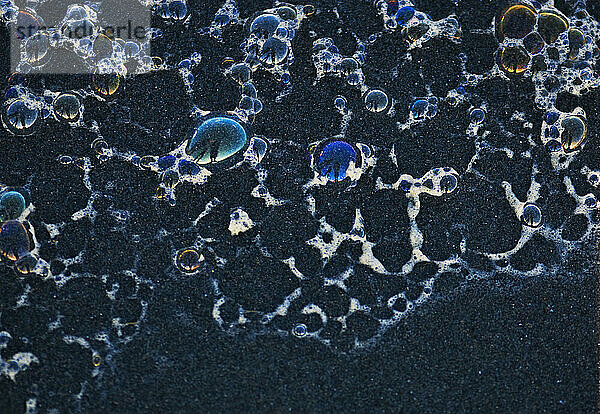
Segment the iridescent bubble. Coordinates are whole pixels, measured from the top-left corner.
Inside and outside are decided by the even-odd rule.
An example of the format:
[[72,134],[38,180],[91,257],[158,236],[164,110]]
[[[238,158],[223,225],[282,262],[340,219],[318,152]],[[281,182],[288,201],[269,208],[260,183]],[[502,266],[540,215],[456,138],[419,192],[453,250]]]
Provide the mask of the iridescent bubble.
[[411,114],[413,118],[418,119],[424,118],[427,114],[428,113],[429,105],[428,101],[424,99],[417,99],[413,104],[411,108]]
[[562,147],[562,145],[559,141],[552,139],[546,143],[546,148],[551,152],[555,152],[559,151]]
[[71,93],[63,93],[56,98],[53,103],[53,107],[55,116],[60,119],[71,122],[76,120],[79,116],[80,102],[77,96]]
[[349,144],[343,141],[332,141],[325,146],[319,155],[317,167],[319,172],[322,176],[327,177],[329,181],[343,181],[347,176],[347,172],[350,166],[350,163],[356,163],[357,154],[354,148]]
[[19,11],[16,18],[15,26],[17,29],[15,34],[18,40],[24,40],[35,35],[38,31],[42,29],[44,25],[40,17],[33,14],[27,11]]
[[19,218],[24,211],[26,207],[26,203],[25,199],[22,194],[16,191],[7,191],[0,196],[0,222],[8,220],[13,220]]
[[528,53],[523,47],[519,46],[509,46],[501,49],[500,56],[500,63],[502,68],[507,72],[513,74],[519,74],[524,72],[527,68],[528,63],[531,59]]
[[261,51],[260,58],[261,62],[268,65],[273,65],[281,63],[287,56],[288,52],[288,48],[287,44],[283,41],[277,38],[269,38],[264,44]]
[[186,248],[177,252],[176,257],[176,264],[179,269],[183,272],[188,273],[192,273],[196,271],[201,265],[204,260],[203,255],[195,248]]
[[221,161],[235,154],[245,146],[247,141],[247,136],[246,132],[240,123],[232,118],[224,117],[213,117],[204,121],[199,125],[191,139],[190,139],[186,148],[186,153],[195,159],[198,164],[207,164]]
[[346,99],[342,96],[337,96],[334,101],[334,105],[337,109],[341,111],[345,109],[347,104]]
[[535,16],[535,11],[526,5],[518,4],[507,9],[503,15],[500,22],[500,31],[505,37],[519,39],[523,38],[533,30],[536,21]]
[[280,22],[279,17],[273,14],[263,14],[254,19],[250,27],[250,33],[254,34],[259,37],[263,38],[267,38],[272,36],[275,32]]
[[306,325],[304,324],[297,324],[293,329],[292,331],[293,335],[299,338],[302,338],[306,336],[308,332],[308,329]]
[[22,223],[16,220],[8,220],[1,225],[0,232],[0,255],[5,258],[11,261],[15,261],[30,252],[30,241],[28,233]]
[[18,271],[23,274],[27,274],[32,273],[38,263],[38,259],[32,253],[27,253],[21,257],[16,261],[15,266]]
[[538,227],[541,223],[542,219],[542,215],[541,211],[538,206],[532,203],[528,203],[524,206],[521,218],[522,223],[528,226],[533,228]]
[[568,22],[565,18],[554,12],[540,12],[538,20],[538,32],[547,44],[551,44],[557,40],[559,35],[563,32],[568,29]]
[[103,34],[98,34],[93,43],[93,47],[94,55],[99,62],[102,59],[111,57],[113,52],[113,43],[111,39],[107,36]]
[[409,20],[411,20],[415,13],[415,8],[410,6],[406,6],[401,8],[397,11],[395,18],[398,24],[398,25],[402,25],[406,24]]
[[592,208],[596,207],[597,203],[597,200],[595,196],[593,195],[589,195],[584,201],[584,203],[587,207]]
[[389,100],[387,96],[384,91],[378,90],[371,90],[365,95],[364,102],[365,106],[369,111],[374,112],[379,112],[383,111],[387,108]]
[[38,110],[34,108],[30,108],[26,102],[22,99],[18,99],[10,103],[3,115],[7,126],[15,133],[26,133],[34,124],[38,117]]
[[99,367],[101,364],[102,363],[102,359],[100,355],[96,352],[94,352],[92,356],[92,365],[95,367]]
[[94,88],[100,95],[105,96],[111,96],[116,92],[119,87],[120,83],[120,76],[116,73],[105,73],[107,74],[94,73],[92,76],[92,83]]
[[477,125],[480,125],[485,119],[485,112],[482,108],[476,108],[472,110],[470,114],[471,122]]
[[566,153],[579,149],[585,140],[587,133],[587,129],[585,121],[580,116],[569,116],[562,121],[561,125],[563,129],[561,136],[561,140],[562,146]]

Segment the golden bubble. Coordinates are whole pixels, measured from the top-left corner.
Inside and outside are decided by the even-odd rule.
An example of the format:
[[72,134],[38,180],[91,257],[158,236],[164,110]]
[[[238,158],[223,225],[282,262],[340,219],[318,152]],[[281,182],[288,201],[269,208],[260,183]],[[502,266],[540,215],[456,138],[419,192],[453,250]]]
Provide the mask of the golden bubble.
[[93,45],[93,49],[95,56],[97,60],[102,60],[100,59],[111,57],[113,52],[113,43],[111,39],[107,36],[103,34],[98,34],[94,41]]
[[585,37],[581,30],[577,29],[570,29],[568,33],[569,47],[569,58],[573,60],[576,59],[580,48],[585,45]]
[[53,106],[54,112],[57,118],[64,120],[69,122],[77,120],[79,116],[79,112],[81,104],[78,97],[71,93],[63,93],[57,97],[54,101]]
[[530,7],[521,4],[517,4],[506,10],[501,19],[500,24],[500,31],[505,37],[519,39],[523,38],[533,30],[535,23],[535,12]]
[[561,136],[561,140],[562,146],[565,152],[577,151],[584,142],[587,135],[587,128],[585,120],[579,116],[569,116],[562,121],[561,125],[563,129]]
[[119,87],[120,83],[120,76],[116,73],[111,73],[101,74],[95,72],[92,76],[92,84],[95,90],[100,94],[104,96],[111,96],[116,92]]
[[149,169],[151,164],[156,162],[157,158],[157,157],[149,155],[145,155],[147,156],[143,156],[140,160],[140,166],[144,168]]
[[501,50],[500,55],[500,63],[503,69],[507,72],[513,74],[519,74],[524,72],[527,68],[530,58],[527,52],[524,48],[520,47],[511,46],[509,47],[505,47]]
[[231,57],[225,57],[222,61],[221,65],[224,67],[229,67],[234,64],[234,59]]
[[568,28],[568,21],[563,17],[553,12],[543,12],[539,14],[538,23],[538,31],[541,36],[547,44],[550,44],[557,40],[558,36]]
[[196,271],[200,266],[204,259],[203,255],[195,248],[186,248],[179,251],[176,256],[176,264],[179,269],[184,272],[188,273],[192,273]]
[[100,356],[97,352],[94,352],[92,356],[92,363],[94,367],[96,367],[100,366],[102,362],[102,358]]
[[159,185],[156,190],[156,198],[160,200],[161,200],[165,199],[166,195],[166,189],[162,186]]
[[153,56],[152,58],[152,62],[153,62],[155,68],[158,68],[162,66],[164,62],[162,58],[157,56]]
[[91,147],[96,153],[96,154],[100,155],[109,150],[109,146],[106,141],[101,138],[97,138],[92,142]]
[[308,4],[310,5],[305,5],[303,8],[303,12],[305,16],[309,16],[313,15],[316,11],[316,10],[315,6]]

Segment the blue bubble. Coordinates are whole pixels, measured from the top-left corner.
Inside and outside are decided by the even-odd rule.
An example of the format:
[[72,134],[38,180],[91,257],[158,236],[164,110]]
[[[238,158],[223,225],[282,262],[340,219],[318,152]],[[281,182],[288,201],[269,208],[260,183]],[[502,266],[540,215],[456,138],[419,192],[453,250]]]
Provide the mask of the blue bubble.
[[17,98],[19,95],[19,89],[15,87],[11,87],[6,91],[5,95],[5,99],[10,99]]
[[557,127],[555,126],[554,126],[550,129],[549,133],[549,137],[554,138],[558,138],[559,134],[559,131]]
[[387,108],[389,100],[387,96],[384,91],[378,90],[370,90],[365,96],[364,100],[365,106],[369,111],[374,112],[379,112],[383,111]]
[[288,47],[286,43],[279,39],[275,38],[269,38],[264,44],[260,56],[260,60],[264,63],[269,65],[273,65],[281,63],[287,56],[288,52]]
[[16,191],[8,191],[0,196],[0,221],[13,220],[18,218],[22,214],[26,207],[26,203],[25,199],[22,194]]
[[462,95],[466,93],[466,91],[464,87],[460,86],[456,88],[457,93],[458,93]]
[[246,132],[240,123],[231,118],[223,117],[215,117],[204,121],[199,125],[191,139],[190,139],[186,148],[186,153],[195,159],[198,164],[207,164],[221,161],[231,156],[241,150],[246,144],[247,140],[247,136]]
[[26,130],[32,127],[38,117],[38,110],[34,108],[30,108],[23,100],[19,99],[9,105],[6,111],[6,118],[9,124],[9,126],[16,130]]
[[584,202],[586,206],[592,208],[596,206],[597,202],[596,197],[592,195],[588,197],[587,197]]
[[162,157],[157,160],[157,164],[161,170],[164,170],[174,165],[176,158],[176,157],[172,155],[168,155]]
[[413,104],[411,110],[412,116],[417,119],[422,118],[427,114],[429,105],[427,101],[423,99],[417,99]]
[[257,17],[252,23],[250,27],[250,32],[260,37],[266,38],[271,36],[275,33],[280,22],[280,18],[273,14],[264,14]]
[[485,113],[482,109],[478,108],[476,108],[471,111],[470,116],[472,122],[478,125],[482,123],[484,121],[485,117]]
[[386,12],[389,17],[391,17],[395,15],[398,11],[399,7],[399,3],[398,0],[388,0],[387,3],[387,8]]
[[321,175],[328,178],[331,181],[340,181],[345,179],[347,175],[347,171],[351,162],[356,163],[357,155],[355,149],[348,143],[341,141],[333,141],[326,145],[321,152],[318,162],[318,169]]
[[546,148],[551,152],[555,152],[560,150],[562,146],[562,144],[557,140],[551,139],[553,140],[549,140],[546,144]]
[[285,84],[289,83],[290,79],[290,75],[287,73],[283,73],[281,76],[281,81]]
[[559,118],[559,113],[555,112],[549,112],[547,115],[546,123],[550,125],[554,124]]
[[458,184],[458,179],[454,174],[450,174],[441,178],[439,185],[440,185],[440,190],[445,193],[449,193],[453,192],[456,188]]
[[338,110],[342,110],[346,108],[346,105],[347,103],[345,98],[341,96],[337,96],[334,101],[334,105]]
[[215,16],[214,20],[214,24],[218,27],[222,27],[228,24],[230,21],[231,20],[229,15],[225,14],[219,14]]
[[187,13],[187,7],[186,5],[183,1],[177,0],[172,2],[169,5],[169,9],[170,17],[176,20],[180,20],[184,19]]
[[405,7],[400,8],[396,14],[396,20],[400,26],[405,24],[410,20],[411,20],[415,13],[415,9],[413,7],[409,6],[405,6]]
[[301,338],[307,335],[308,331],[307,326],[304,324],[297,324],[293,329],[292,331],[293,335],[299,338]]
[[191,61],[188,59],[185,59],[181,60],[178,66],[181,68],[190,69],[192,65]]
[[400,183],[400,189],[405,192],[408,192],[412,186],[411,182],[410,182],[406,180],[402,180]]
[[532,203],[528,203],[523,207],[523,212],[521,218],[522,223],[528,226],[533,228],[538,227],[541,223],[542,219],[542,215],[541,211],[538,206]]
[[179,173],[182,175],[195,175],[199,173],[200,172],[200,168],[194,163],[184,159],[181,159],[178,165],[179,169]]

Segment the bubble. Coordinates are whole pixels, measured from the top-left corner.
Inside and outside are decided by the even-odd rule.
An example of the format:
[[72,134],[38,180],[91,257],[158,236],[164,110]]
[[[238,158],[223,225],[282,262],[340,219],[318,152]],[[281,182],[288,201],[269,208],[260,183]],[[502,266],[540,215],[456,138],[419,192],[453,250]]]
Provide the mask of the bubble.
[[43,59],[47,56],[50,46],[48,36],[41,32],[37,32],[32,36],[28,38],[25,43],[25,49],[27,56],[27,60],[29,64],[35,65],[41,63]]
[[239,83],[242,84],[247,83],[251,76],[251,70],[246,64],[242,63],[237,64],[232,66],[229,71],[231,77]]
[[246,132],[240,123],[231,118],[223,117],[214,117],[206,120],[201,123],[196,130],[193,136],[189,141],[186,149],[186,153],[195,159],[198,164],[207,164],[221,161],[231,156],[236,153],[244,147],[247,141],[247,136]]
[[93,49],[95,57],[98,61],[102,59],[111,57],[113,53],[113,43],[111,39],[107,36],[103,34],[98,34],[93,43]]
[[398,24],[399,25],[403,25],[413,18],[415,11],[414,7],[408,6],[407,6],[400,8],[397,12],[395,18]]
[[546,148],[551,152],[555,152],[559,151],[562,147],[562,145],[559,141],[552,139],[546,143]]
[[183,272],[188,273],[192,273],[196,271],[201,265],[204,260],[203,256],[197,249],[193,248],[186,248],[179,251],[176,255],[176,264],[179,269]]
[[250,33],[254,34],[259,37],[264,38],[270,37],[275,34],[275,32],[280,22],[279,17],[273,14],[263,14],[255,18],[250,27]]
[[597,200],[595,196],[593,195],[589,195],[584,201],[584,203],[587,207],[592,208],[596,207],[597,203]]
[[179,170],[179,173],[183,175],[195,175],[199,173],[200,172],[200,168],[194,163],[184,159],[180,159],[178,166]]
[[551,44],[557,40],[559,35],[563,32],[568,29],[568,21],[563,17],[554,12],[540,12],[538,20],[538,32],[544,40],[546,44]]
[[547,115],[546,119],[546,123],[550,125],[554,124],[559,118],[560,114],[556,112],[549,112]]
[[308,329],[306,325],[304,324],[297,324],[293,329],[292,331],[293,335],[299,338],[302,338],[306,336],[308,332]]
[[94,367],[98,367],[101,365],[102,359],[98,353],[96,352],[95,351],[92,355],[92,364]]
[[478,125],[482,124],[485,119],[485,112],[483,109],[479,108],[474,108],[470,113],[471,122],[477,125]]
[[521,218],[522,223],[527,226],[535,228],[541,224],[542,219],[542,215],[541,211],[538,206],[532,203],[528,203],[524,206]]
[[316,12],[316,10],[315,6],[308,4],[310,5],[305,5],[302,10],[303,14],[306,16],[310,16]]
[[260,138],[254,137],[252,143],[252,151],[255,157],[256,161],[260,163],[266,153],[267,149],[267,142],[264,140]]
[[161,170],[165,170],[173,166],[176,160],[176,157],[172,155],[168,155],[166,156],[160,157],[156,162],[158,166]]
[[187,14],[187,7],[186,5],[183,1],[178,0],[171,2],[169,5],[169,16],[175,20],[181,20],[185,18]]
[[587,129],[585,121],[580,116],[569,116],[562,121],[561,125],[563,129],[561,136],[561,140],[562,146],[566,153],[579,149],[585,140],[587,133]]
[[422,119],[426,117],[433,117],[437,112],[436,105],[432,104],[426,99],[417,99],[411,107],[411,116],[415,119]]
[[570,49],[569,54],[569,59],[575,59],[577,56],[580,48],[585,45],[585,37],[583,33],[578,29],[571,28],[568,33],[569,49]]
[[164,172],[163,172],[160,177],[161,183],[167,188],[173,188],[178,184],[179,180],[179,175],[176,171],[172,170],[168,170]]
[[382,112],[387,108],[388,104],[388,98],[384,91],[378,90],[370,90],[365,96],[364,100],[365,106],[369,111],[374,112]]
[[342,74],[342,75],[347,76],[355,71],[359,68],[359,64],[356,60],[356,59],[349,57],[345,58],[340,61],[340,70]]
[[0,222],[8,220],[13,220],[19,218],[24,211],[26,207],[26,203],[25,199],[22,194],[16,191],[8,191],[0,196]]
[[500,53],[500,60],[501,66],[506,72],[514,74],[519,74],[525,71],[530,60],[530,56],[524,48],[520,46],[510,46],[508,47],[503,47]]
[[500,22],[500,30],[503,36],[508,38],[521,39],[532,31],[536,22],[534,10],[525,5],[517,4],[507,9],[503,15]]
[[445,176],[440,179],[440,190],[445,193],[449,193],[453,192],[456,188],[458,183],[458,181],[457,177],[453,174],[450,174]]
[[18,99],[11,102],[8,106],[5,113],[4,112],[5,123],[9,128],[12,131],[16,133],[26,133],[33,125],[38,117],[38,110],[30,107],[23,99]]
[[296,11],[292,8],[287,6],[282,6],[284,7],[279,7],[277,10],[278,15],[284,20],[291,20],[295,19],[297,15]]
[[347,104],[346,99],[342,96],[337,96],[334,101],[334,105],[337,109],[341,111],[345,109]]
[[321,175],[328,178],[329,181],[341,181],[345,179],[347,175],[347,171],[350,166],[350,163],[356,163],[357,155],[353,147],[349,144],[343,141],[332,141],[325,146],[319,155],[318,164],[318,170]]
[[30,241],[28,233],[22,223],[16,220],[8,220],[1,225],[0,232],[0,255],[5,258],[11,261],[15,261],[30,252]]
[[91,147],[94,151],[96,154],[100,155],[105,153],[105,152],[110,150],[110,148],[107,142],[101,138],[97,138],[92,142]]
[[16,37],[20,40],[24,40],[29,38],[33,36],[41,30],[44,26],[40,17],[33,14],[27,11],[18,11],[16,19],[15,27],[20,28],[16,32]]
[[106,97],[112,95],[116,92],[119,87],[120,83],[120,76],[116,73],[108,73],[104,74],[98,73],[94,73],[92,76],[92,84],[95,90],[101,95]]
[[268,65],[273,65],[281,63],[287,56],[288,52],[288,48],[287,44],[283,41],[279,39],[275,38],[269,38],[263,45],[260,57],[261,62]]
[[406,36],[409,40],[413,42],[416,41],[426,34],[430,29],[429,25],[425,23],[419,23],[419,24],[412,26],[408,27],[406,30]]
[[248,82],[244,84],[243,83],[241,93],[246,96],[253,98],[257,98],[257,92],[255,86],[250,82]]
[[15,264],[16,269],[22,274],[28,274],[33,272],[39,260],[31,253],[27,253],[18,259]]
[[523,39],[523,44],[525,48],[529,53],[533,55],[538,54],[542,50],[544,46],[544,42],[540,35],[536,32],[532,32]]
[[80,102],[77,96],[71,93],[63,93],[56,98],[53,103],[53,107],[55,116],[60,119],[71,122],[76,120],[79,116]]

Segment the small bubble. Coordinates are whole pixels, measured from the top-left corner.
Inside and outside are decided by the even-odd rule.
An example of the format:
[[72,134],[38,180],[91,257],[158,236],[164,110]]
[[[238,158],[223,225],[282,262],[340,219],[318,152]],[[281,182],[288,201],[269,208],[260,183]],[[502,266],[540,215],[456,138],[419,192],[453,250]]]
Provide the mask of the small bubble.
[[597,203],[596,197],[593,195],[591,195],[587,197],[584,202],[587,207],[591,208],[596,207]]
[[186,273],[192,273],[196,271],[201,265],[204,260],[203,255],[195,248],[186,248],[179,251],[176,255],[176,264],[178,268],[182,271]]
[[378,90],[371,90],[365,95],[364,102],[365,106],[369,111],[374,112],[380,112],[384,111],[387,107],[389,101],[387,96],[384,91]]
[[94,367],[98,367],[101,365],[102,361],[102,359],[100,355],[96,352],[95,351],[92,355],[92,364]]
[[38,263],[38,259],[31,253],[27,253],[18,259],[15,265],[16,269],[22,274],[27,274],[32,273]]
[[288,48],[287,44],[283,41],[277,38],[269,38],[263,45],[260,57],[261,62],[268,65],[275,65],[281,63],[287,56],[288,52]]
[[525,48],[530,54],[534,55],[540,53],[544,46],[544,41],[538,33],[534,32],[526,36],[523,40],[523,44]]
[[523,47],[519,46],[509,46],[501,49],[500,56],[500,62],[502,67],[506,72],[514,74],[518,74],[522,73],[526,70],[529,63],[531,59],[528,53]]
[[440,190],[445,193],[449,193],[453,192],[456,188],[458,183],[458,181],[457,177],[453,174],[448,174],[450,175],[446,175],[440,179]]
[[480,108],[476,108],[472,110],[470,114],[471,122],[477,125],[478,125],[482,124],[485,119],[485,111]]
[[120,76],[116,73],[105,73],[107,74],[94,73],[92,76],[92,84],[94,88],[100,95],[105,96],[111,96],[116,92],[119,87],[120,83]]
[[533,228],[538,227],[541,223],[542,219],[542,215],[541,211],[538,206],[532,203],[528,203],[524,206],[521,218],[522,223],[528,226]]
[[562,144],[557,140],[551,139],[553,140],[549,140],[546,144],[546,148],[551,152],[555,152],[559,151],[562,147]]
[[334,101],[334,105],[337,109],[341,111],[345,109],[347,104],[346,99],[342,96],[337,96]]
[[308,332],[307,326],[304,324],[297,324],[293,329],[292,331],[293,335],[299,338],[302,338],[306,336]]
[[38,117],[38,110],[30,107],[23,99],[17,99],[10,103],[3,114],[3,116],[5,123],[13,133],[28,133]]

